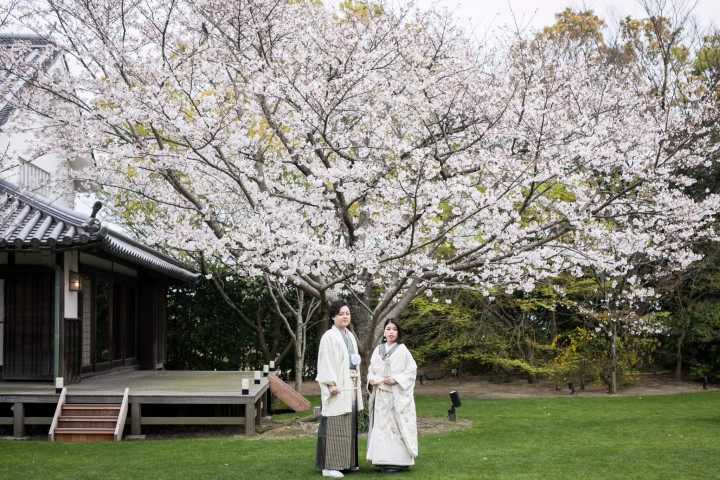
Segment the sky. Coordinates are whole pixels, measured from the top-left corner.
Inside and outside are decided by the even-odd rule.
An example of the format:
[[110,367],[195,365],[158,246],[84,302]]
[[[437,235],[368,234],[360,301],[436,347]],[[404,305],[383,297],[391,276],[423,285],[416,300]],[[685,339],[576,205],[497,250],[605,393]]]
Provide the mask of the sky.
[[[576,10],[592,9],[606,22],[612,18],[612,12],[620,13],[622,17],[629,14],[640,19],[647,16],[637,0],[417,0],[420,7],[426,7],[436,1],[439,6],[448,8],[458,16],[461,24],[469,26],[477,34],[481,34],[492,28],[499,27],[505,24],[514,29],[516,24],[522,28],[539,29],[555,22],[554,14],[560,12],[569,6]],[[672,3],[689,5],[697,3],[693,11],[702,28],[716,27],[720,29],[720,0],[666,0],[668,10]],[[663,0],[648,0],[649,4],[663,3]]]

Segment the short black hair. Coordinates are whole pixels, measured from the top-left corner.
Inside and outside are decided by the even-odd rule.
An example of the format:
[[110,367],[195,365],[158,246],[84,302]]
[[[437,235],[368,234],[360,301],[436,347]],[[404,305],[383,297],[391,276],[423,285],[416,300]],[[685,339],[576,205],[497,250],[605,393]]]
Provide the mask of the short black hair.
[[[386,326],[391,323],[395,325],[397,329],[397,338],[396,342],[399,344],[403,343],[402,342],[402,330],[400,325],[397,319],[393,318],[388,318],[385,322],[383,326],[383,332]],[[382,344],[383,343],[387,342],[383,334],[382,340]]]
[[330,321],[331,320],[332,320],[334,316],[336,316],[339,312],[342,307],[347,306],[349,307],[345,301],[343,300],[336,300],[330,304],[328,312],[329,312]]

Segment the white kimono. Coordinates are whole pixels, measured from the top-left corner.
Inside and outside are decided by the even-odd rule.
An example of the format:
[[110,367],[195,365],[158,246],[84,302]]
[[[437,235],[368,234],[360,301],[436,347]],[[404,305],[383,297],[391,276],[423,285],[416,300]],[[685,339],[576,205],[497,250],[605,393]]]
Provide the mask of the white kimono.
[[416,412],[414,400],[414,389],[417,368],[416,363],[405,345],[401,343],[394,352],[385,360],[381,357],[379,347],[376,347],[372,355],[368,372],[368,381],[381,381],[388,375],[398,383],[391,385],[380,384],[373,386],[370,402],[370,425],[368,437],[366,458],[375,465],[385,465],[408,466],[414,464],[414,459],[418,454]]
[[[362,384],[358,373],[357,385],[354,385],[350,375],[350,364],[348,350],[342,333],[338,328],[332,327],[321,337],[318,353],[318,364],[316,380],[319,384],[321,392],[322,410],[322,415],[328,417],[341,415],[352,412],[352,400],[354,395],[357,400],[357,411],[362,410],[363,406],[361,386]],[[336,395],[331,395],[328,386],[336,385],[343,391]],[[349,340],[353,343],[355,352],[358,352],[357,343],[353,334],[348,330]],[[354,386],[358,388],[353,390]]]

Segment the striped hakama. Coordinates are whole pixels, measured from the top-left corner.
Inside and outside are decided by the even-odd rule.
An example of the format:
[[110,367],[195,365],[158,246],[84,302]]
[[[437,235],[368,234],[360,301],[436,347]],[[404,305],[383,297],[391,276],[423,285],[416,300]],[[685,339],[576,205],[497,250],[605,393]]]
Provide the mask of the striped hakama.
[[357,409],[356,402],[353,402],[353,412],[342,415],[328,417],[322,416],[319,423],[315,462],[315,468],[333,470],[345,470],[358,466],[357,433]]

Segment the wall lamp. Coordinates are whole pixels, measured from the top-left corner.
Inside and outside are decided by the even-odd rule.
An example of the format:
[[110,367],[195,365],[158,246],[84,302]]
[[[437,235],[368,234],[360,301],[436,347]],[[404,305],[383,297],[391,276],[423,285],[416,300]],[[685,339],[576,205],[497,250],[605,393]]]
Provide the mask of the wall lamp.
[[450,421],[456,421],[456,415],[455,408],[462,405],[458,392],[455,390],[448,392],[452,403],[452,407],[448,411],[448,416]]
[[79,273],[74,271],[69,271],[69,290],[71,291],[78,292],[82,291],[81,277]]

